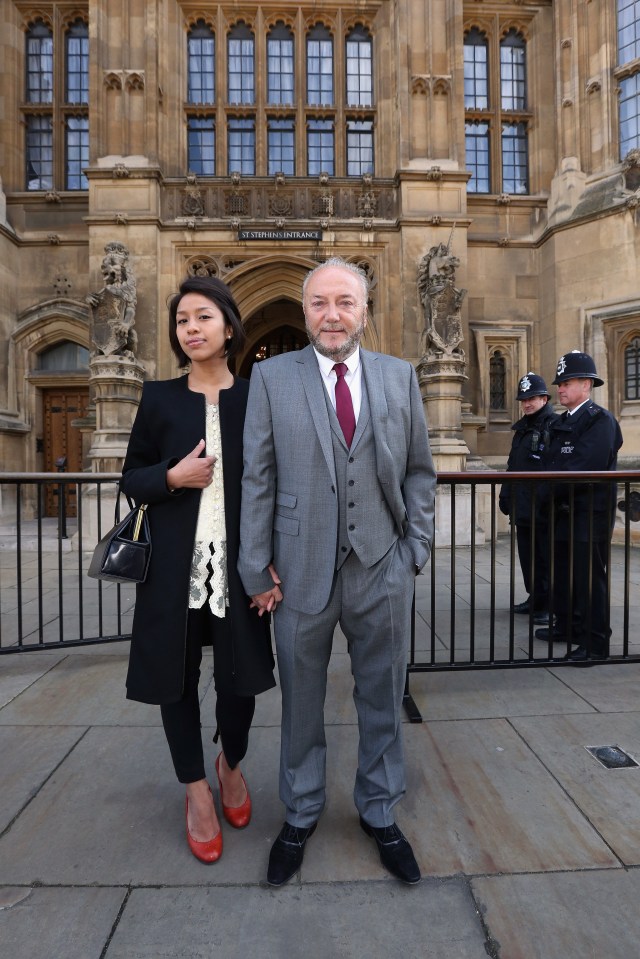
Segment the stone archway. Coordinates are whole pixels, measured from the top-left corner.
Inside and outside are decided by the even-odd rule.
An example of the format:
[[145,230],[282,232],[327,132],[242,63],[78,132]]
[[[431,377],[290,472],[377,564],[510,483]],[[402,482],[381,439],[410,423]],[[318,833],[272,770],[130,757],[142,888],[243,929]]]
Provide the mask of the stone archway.
[[[85,303],[63,298],[58,298],[32,306],[20,315],[11,340],[12,360],[9,365],[9,391],[18,413],[36,437],[36,442],[25,443],[22,469],[27,471],[42,470],[48,465],[45,453],[47,418],[47,390],[65,391],[71,395],[68,420],[76,418],[76,411],[87,406],[89,390],[89,369],[41,369],[39,358],[55,345],[72,344],[90,350],[88,310]],[[61,403],[51,400],[53,408],[57,410]],[[64,429],[76,431],[65,421]],[[80,405],[76,408],[76,399]]]
[[277,300],[255,313],[245,321],[247,336],[247,345],[242,357],[236,364],[239,375],[248,379],[254,363],[282,353],[304,348],[308,343],[301,306],[288,300]]

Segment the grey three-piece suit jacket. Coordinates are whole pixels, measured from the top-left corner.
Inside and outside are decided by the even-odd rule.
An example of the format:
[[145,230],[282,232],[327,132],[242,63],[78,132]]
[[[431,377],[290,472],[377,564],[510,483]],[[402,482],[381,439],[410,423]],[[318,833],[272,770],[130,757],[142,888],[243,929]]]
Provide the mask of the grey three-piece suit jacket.
[[[258,595],[274,585],[267,567],[272,562],[281,579],[286,604],[308,615],[320,612],[328,602],[336,567],[339,504],[332,432],[344,442],[335,413],[329,404],[314,350],[309,346],[298,352],[288,352],[253,367],[244,436],[244,458],[239,569],[247,594]],[[353,481],[353,506],[349,509],[350,543],[365,569],[377,563],[400,537],[411,551],[416,569],[422,568],[429,558],[433,538],[435,478],[421,396],[412,364],[394,357],[361,350],[363,403],[348,458],[349,479]],[[366,446],[375,453],[359,457],[359,440],[367,429],[373,429],[374,443]]]

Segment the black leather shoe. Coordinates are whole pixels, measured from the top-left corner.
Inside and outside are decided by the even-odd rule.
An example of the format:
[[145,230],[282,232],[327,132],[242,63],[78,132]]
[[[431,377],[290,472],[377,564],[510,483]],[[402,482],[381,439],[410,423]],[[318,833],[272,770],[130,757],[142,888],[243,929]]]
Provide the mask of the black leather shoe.
[[541,625],[549,625],[550,623],[549,615],[548,611],[538,611],[534,613],[533,620],[534,624]]
[[526,600],[518,604],[514,604],[512,608],[513,612],[517,614],[529,614],[529,600]]
[[410,844],[396,824],[385,827],[372,827],[360,816],[360,826],[366,834],[374,838],[378,847],[381,863],[393,876],[408,884],[417,884],[421,878],[421,874]]
[[586,648],[582,646],[578,646],[577,648],[566,654],[563,658],[564,661],[579,663],[587,663],[593,661],[601,661],[607,658],[604,654],[594,651],[589,654]]
[[307,828],[295,827],[285,822],[271,849],[268,865],[267,876],[267,884],[274,886],[279,886],[288,882],[299,869],[303,860],[306,842],[316,829],[317,823]]
[[548,642],[550,638],[554,642],[567,642],[567,637],[564,632],[556,628],[542,627],[543,628],[536,629],[534,634],[536,639],[542,640]]

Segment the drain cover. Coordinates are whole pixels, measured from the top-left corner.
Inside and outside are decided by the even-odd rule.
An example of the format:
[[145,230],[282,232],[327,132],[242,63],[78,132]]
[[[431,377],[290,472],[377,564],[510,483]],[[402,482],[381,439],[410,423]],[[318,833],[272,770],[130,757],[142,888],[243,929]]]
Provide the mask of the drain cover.
[[586,747],[589,752],[607,769],[638,767],[638,763],[618,745],[609,745],[605,746],[600,746]]

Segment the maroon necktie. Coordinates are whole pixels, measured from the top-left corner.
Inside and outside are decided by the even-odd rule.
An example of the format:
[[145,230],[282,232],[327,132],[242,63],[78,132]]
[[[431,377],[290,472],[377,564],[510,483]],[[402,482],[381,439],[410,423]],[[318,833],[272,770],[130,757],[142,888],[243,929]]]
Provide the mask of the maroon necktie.
[[333,366],[333,369],[336,373],[337,378],[335,390],[336,412],[347,446],[350,447],[356,427],[356,423],[351,395],[349,388],[345,380],[345,375],[348,370],[347,364],[339,363]]

